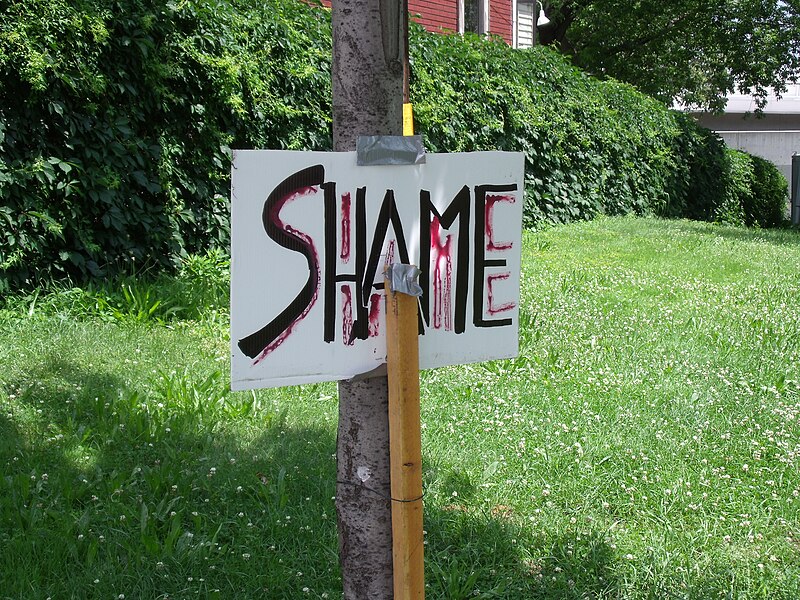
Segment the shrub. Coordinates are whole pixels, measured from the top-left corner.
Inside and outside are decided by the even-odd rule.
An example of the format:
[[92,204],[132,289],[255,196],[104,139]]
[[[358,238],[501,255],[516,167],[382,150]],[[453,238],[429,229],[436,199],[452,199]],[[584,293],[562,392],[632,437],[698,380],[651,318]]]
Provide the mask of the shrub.
[[736,225],[744,225],[744,206],[752,201],[753,165],[752,157],[747,153],[737,150],[728,148],[725,152],[725,175],[720,181],[726,182],[724,186],[720,186],[723,192],[722,201],[714,210],[714,220]]
[[787,219],[788,182],[781,172],[770,162],[758,156],[750,156],[753,167],[752,192],[745,200],[743,204],[744,222],[749,226],[774,227],[783,224]]
[[0,212],[0,286],[30,284],[47,277],[97,276],[138,270],[142,264],[175,268],[183,255],[229,244],[229,146],[330,149],[330,23],[325,13],[293,0],[276,0],[267,4],[250,0],[197,0],[175,3],[165,0],[33,0],[3,4],[0,10]]
[[762,158],[735,149],[725,149],[724,172],[716,187],[721,191],[719,204],[713,208],[713,220],[738,225],[765,227],[773,227],[781,225],[786,219],[788,185],[784,177],[773,164]]
[[432,151],[467,151],[491,149],[518,150],[526,153],[526,221],[529,226],[543,221],[560,222],[589,218],[600,213],[609,214],[665,212],[672,201],[667,184],[676,165],[676,156],[670,152],[670,144],[680,133],[674,114],[629,86],[615,82],[598,82],[569,65],[566,58],[545,47],[514,51],[500,41],[487,41],[475,36],[435,36],[417,32],[412,47],[412,95],[418,127]]
[[777,224],[786,196],[775,167],[743,152],[727,150],[719,135],[698,125],[691,116],[673,111],[627,85],[612,81],[598,81],[573,68],[564,57],[543,46],[523,51],[510,49],[500,41],[488,41],[476,36],[436,36],[417,32],[412,47],[412,97],[418,126],[432,151],[517,150],[526,154],[526,225],[534,226],[542,222],[566,222],[602,214],[649,214],[742,224]]
[[724,203],[725,195],[724,181],[727,172],[724,143],[719,136],[709,130],[698,126],[690,115],[672,112],[679,132],[671,140],[669,152],[675,157],[674,167],[668,175],[667,190],[670,201],[658,215],[669,217],[682,217],[700,220],[713,220],[716,208]]
[[[331,149],[331,31],[328,11],[297,0],[33,0],[0,4],[0,252],[0,289],[33,284],[48,278],[81,278],[140,272],[143,266],[176,270],[185,256],[229,247],[229,148]],[[415,26],[411,31],[412,93],[418,127],[430,151],[519,150],[526,155],[526,225],[587,219],[599,214],[652,214],[707,219],[744,220],[763,225],[775,223],[783,183],[767,165],[754,161],[755,193],[736,204],[731,198],[744,188],[741,157],[731,158],[718,136],[622,83],[596,81],[575,68],[561,55],[543,46],[521,51],[477,36],[432,35]]]

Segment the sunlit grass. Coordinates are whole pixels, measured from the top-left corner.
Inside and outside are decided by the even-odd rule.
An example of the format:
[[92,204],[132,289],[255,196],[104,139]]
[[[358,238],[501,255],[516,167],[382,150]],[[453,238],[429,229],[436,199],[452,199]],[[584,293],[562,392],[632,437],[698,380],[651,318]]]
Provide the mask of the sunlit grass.
[[[800,585],[800,233],[754,231],[696,223],[611,218],[525,235],[520,358],[422,373],[428,598],[799,598]],[[332,383],[242,394],[228,392],[227,281],[217,257],[196,263],[176,280],[144,284],[130,281],[103,288],[6,298],[0,317],[0,598],[340,598],[334,502],[336,389]]]

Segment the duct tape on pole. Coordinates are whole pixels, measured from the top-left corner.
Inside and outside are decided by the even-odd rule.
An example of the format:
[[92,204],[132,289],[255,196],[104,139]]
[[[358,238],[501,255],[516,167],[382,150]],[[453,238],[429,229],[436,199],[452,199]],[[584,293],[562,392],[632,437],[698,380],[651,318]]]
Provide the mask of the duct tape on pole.
[[791,222],[796,225],[800,223],[800,155],[795,152],[792,157],[791,178]]

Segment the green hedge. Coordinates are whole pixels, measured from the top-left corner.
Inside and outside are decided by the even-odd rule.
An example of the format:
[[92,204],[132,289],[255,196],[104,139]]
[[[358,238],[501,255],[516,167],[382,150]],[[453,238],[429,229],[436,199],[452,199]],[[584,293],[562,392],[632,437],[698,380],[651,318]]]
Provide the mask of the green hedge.
[[327,14],[296,1],[268,2],[207,0],[174,2],[163,0],[27,0],[0,4],[0,268],[0,288],[33,283],[44,278],[94,276],[139,270],[143,267],[170,268],[182,255],[229,244],[229,147],[330,148],[330,22]]
[[743,198],[744,223],[749,226],[774,227],[784,224],[787,220],[787,214],[788,182],[772,163],[760,157],[750,155],[749,157],[752,162],[753,173],[751,193]]
[[745,220],[745,206],[751,203],[754,173],[753,162],[749,154],[733,149],[726,149],[723,167],[725,171],[724,176],[719,180],[724,182],[724,200],[717,209],[714,216],[717,221],[735,224],[742,224]]
[[[770,163],[738,152],[749,165],[760,165],[748,171],[734,167],[735,158],[716,134],[697,125],[691,116],[673,111],[629,86],[612,81],[597,81],[571,66],[565,57],[545,47],[514,51],[501,42],[487,41],[477,37],[418,35],[412,48],[413,100],[420,130],[425,134],[429,148],[440,151],[466,151],[498,148],[523,151],[526,155],[526,224],[593,218],[594,214],[649,214],[764,226],[781,224],[776,207],[782,207],[786,197],[778,170]],[[744,185],[748,192],[735,191]]]
[[788,182],[773,164],[762,158],[734,149],[726,149],[720,166],[721,170],[720,182],[717,186],[721,193],[722,200],[717,207],[713,215],[713,220],[739,225],[745,225],[753,227],[774,227],[785,223],[787,214]]
[[570,66],[563,57],[543,47],[517,52],[498,42],[488,42],[472,36],[419,36],[413,50],[413,100],[420,130],[425,134],[429,149],[440,151],[466,151],[497,148],[523,151],[526,155],[526,187],[528,195],[525,213],[529,226],[542,221],[565,222],[598,214],[646,213],[654,206],[666,207],[673,202],[666,180],[675,169],[676,159],[669,146],[679,134],[675,117],[656,102],[619,83],[599,83]]
[[[30,285],[47,278],[98,276],[140,271],[143,267],[170,268],[184,255],[229,244],[228,199],[229,148],[331,149],[330,22],[328,11],[294,0],[27,0],[0,4],[0,274],[0,287]],[[418,127],[431,151],[446,152],[501,148],[526,153],[526,223],[563,222],[605,214],[631,213],[733,220],[764,225],[781,222],[773,209],[783,188],[770,164],[752,159],[753,185],[739,212],[729,210],[729,187],[744,187],[744,181],[727,184],[731,162],[717,136],[624,84],[596,81],[569,65],[564,57],[544,47],[519,52],[498,41],[428,34],[415,27],[412,33],[412,94]]]

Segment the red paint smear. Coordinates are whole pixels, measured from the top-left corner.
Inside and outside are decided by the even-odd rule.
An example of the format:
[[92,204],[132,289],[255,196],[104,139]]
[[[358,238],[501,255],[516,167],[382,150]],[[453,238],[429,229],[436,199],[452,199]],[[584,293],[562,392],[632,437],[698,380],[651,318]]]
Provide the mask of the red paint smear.
[[496,307],[494,305],[493,283],[497,280],[507,280],[510,276],[509,271],[504,273],[495,275],[488,275],[487,280],[488,308],[488,313],[491,315],[495,315],[502,312],[506,312],[515,308],[516,306],[516,302],[509,302]]
[[371,295],[370,301],[369,320],[369,337],[377,337],[379,334],[379,326],[381,310],[381,294],[376,293]]
[[354,344],[354,338],[352,334],[353,326],[352,303],[352,293],[349,285],[341,285],[342,299],[342,335],[344,344],[350,346]]
[[508,195],[493,195],[487,194],[485,208],[485,233],[487,240],[486,250],[491,251],[508,250],[512,248],[514,242],[496,242],[493,238],[493,225],[492,216],[494,205],[498,202],[504,202],[515,203],[515,197]]
[[351,249],[351,243],[350,239],[351,231],[351,196],[349,192],[341,195],[341,244],[340,257],[344,263],[349,262]]
[[268,355],[280,346],[291,334],[295,326],[305,318],[317,300],[320,287],[320,280],[319,257],[311,237],[307,234],[295,229],[284,223],[280,217],[280,213],[286,205],[300,197],[316,193],[318,189],[315,185],[301,188],[286,196],[272,206],[269,216],[270,220],[285,231],[294,235],[302,240],[311,249],[313,256],[312,268],[317,273],[317,281],[316,290],[311,301],[299,316],[272,342],[255,358],[252,364],[257,365]]
[[447,235],[443,244],[441,238],[441,226],[438,216],[434,216],[430,226],[430,235],[431,257],[433,265],[432,277],[434,302],[432,324],[435,329],[441,329],[444,321],[444,329],[448,331],[452,330],[451,306],[452,262],[452,235]]

